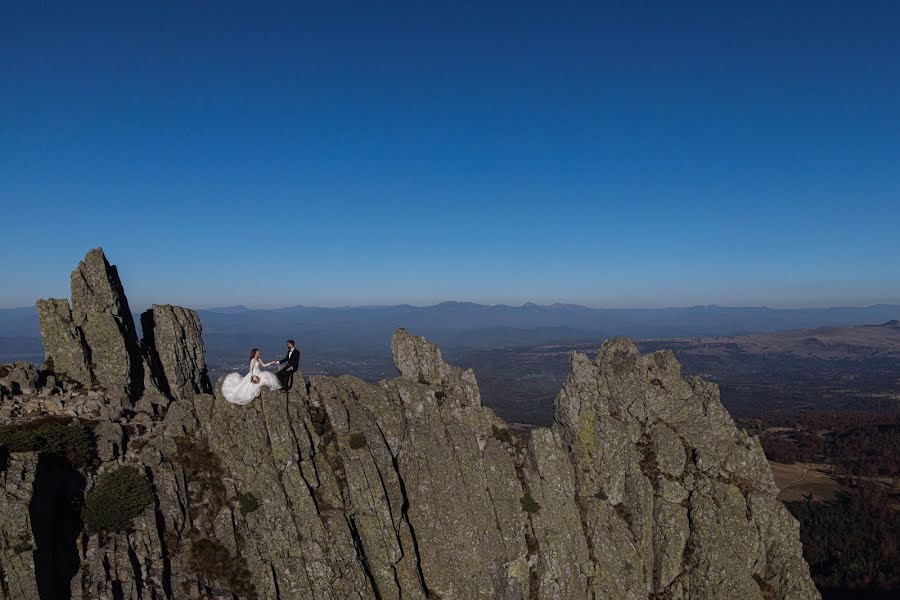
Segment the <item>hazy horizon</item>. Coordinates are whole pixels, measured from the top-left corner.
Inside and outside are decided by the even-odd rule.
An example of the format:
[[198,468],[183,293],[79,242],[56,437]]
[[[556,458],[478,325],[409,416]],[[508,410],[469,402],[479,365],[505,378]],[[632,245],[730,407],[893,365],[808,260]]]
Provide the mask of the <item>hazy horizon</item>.
[[[193,305],[164,300],[142,304],[131,301],[129,296],[129,306],[133,312],[140,312],[147,309],[153,304],[171,304],[182,305],[201,311],[211,311],[233,309],[259,310],[264,311],[298,308],[317,309],[376,309],[409,306],[416,308],[425,308],[448,304],[470,304],[491,307],[501,307],[520,308],[530,305],[547,308],[557,305],[597,310],[655,310],[709,308],[743,309],[802,310],[857,308],[868,308],[876,306],[900,306],[900,299],[891,299],[866,303],[837,303],[788,305],[736,303],[732,304],[708,303],[686,304],[634,305],[600,305],[561,301],[545,302],[537,302],[530,300],[514,302],[485,302],[474,300],[447,299],[422,303],[398,301],[398,302],[362,304],[341,303],[327,304],[313,304],[301,302],[290,304],[255,305],[246,303]],[[0,310],[10,310],[34,308],[34,303],[31,304],[0,306]],[[69,298],[68,294],[47,297],[61,298]]]

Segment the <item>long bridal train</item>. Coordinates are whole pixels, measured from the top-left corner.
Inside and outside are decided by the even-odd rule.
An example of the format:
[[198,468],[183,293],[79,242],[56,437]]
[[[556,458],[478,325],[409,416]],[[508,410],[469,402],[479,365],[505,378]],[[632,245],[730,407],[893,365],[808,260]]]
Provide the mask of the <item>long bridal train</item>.
[[272,390],[281,389],[281,385],[274,373],[261,369],[278,363],[277,361],[262,364],[257,355],[251,360],[249,371],[244,377],[239,373],[235,372],[228,374],[223,381],[221,388],[223,396],[229,403],[243,405],[248,404],[259,396],[261,389],[265,386]]

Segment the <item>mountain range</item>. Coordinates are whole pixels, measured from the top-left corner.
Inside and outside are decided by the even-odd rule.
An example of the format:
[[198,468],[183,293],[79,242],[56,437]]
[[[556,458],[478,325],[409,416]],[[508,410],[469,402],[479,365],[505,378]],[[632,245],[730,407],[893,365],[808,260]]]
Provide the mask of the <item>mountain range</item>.
[[[383,348],[383,339],[399,326],[412,327],[449,349],[506,347],[527,344],[627,336],[635,338],[701,336],[726,336],[828,326],[878,324],[900,317],[900,305],[883,304],[861,307],[808,308],[726,307],[714,305],[652,309],[632,308],[592,308],[571,304],[540,305],[532,303],[516,306],[449,301],[429,306],[407,305],[323,308],[302,305],[273,309],[251,309],[241,305],[197,310],[214,354],[219,341],[226,343],[253,336],[261,347],[276,342],[280,348],[283,338],[294,337],[306,348],[323,351],[343,348],[357,351]],[[0,309],[0,338],[38,338],[37,313],[33,307]]]

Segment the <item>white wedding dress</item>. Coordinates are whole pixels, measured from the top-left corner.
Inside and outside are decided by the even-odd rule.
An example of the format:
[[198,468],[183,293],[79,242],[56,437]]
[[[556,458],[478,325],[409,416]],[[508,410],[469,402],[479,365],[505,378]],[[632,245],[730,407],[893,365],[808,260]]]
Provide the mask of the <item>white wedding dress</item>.
[[[261,388],[265,386],[274,390],[281,389],[281,384],[274,373],[262,370],[261,366],[268,366],[277,362],[261,364],[259,359],[255,358],[250,361],[250,368],[248,374],[244,376],[236,372],[228,374],[223,381],[221,389],[224,397],[230,403],[242,405],[246,405],[259,396]],[[253,376],[259,377],[258,384],[252,381]]]

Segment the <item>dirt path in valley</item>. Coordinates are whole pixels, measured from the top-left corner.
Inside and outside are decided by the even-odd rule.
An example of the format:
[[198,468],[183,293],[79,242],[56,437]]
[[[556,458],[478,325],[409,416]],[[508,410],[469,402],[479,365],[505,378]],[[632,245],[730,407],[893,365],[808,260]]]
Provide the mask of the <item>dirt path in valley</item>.
[[794,485],[802,482],[809,474],[811,470],[810,470],[809,466],[804,466],[804,473],[797,479],[790,482],[780,489],[780,493]]

